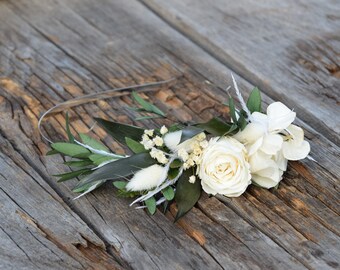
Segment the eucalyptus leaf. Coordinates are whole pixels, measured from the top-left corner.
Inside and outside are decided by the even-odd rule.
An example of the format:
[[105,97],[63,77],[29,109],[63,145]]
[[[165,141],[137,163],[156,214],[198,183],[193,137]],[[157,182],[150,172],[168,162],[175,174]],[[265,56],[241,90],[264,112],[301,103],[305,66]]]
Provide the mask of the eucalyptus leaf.
[[125,181],[116,181],[112,183],[114,184],[113,185],[118,189],[121,190],[125,189],[125,188],[127,184],[127,182]]
[[133,198],[134,197],[142,195],[139,193],[141,192],[128,191],[124,189],[119,189],[117,193],[119,197],[129,198]]
[[192,174],[192,170],[186,170],[181,176],[178,181],[176,187],[175,200],[177,205],[178,211],[175,220],[175,222],[180,218],[186,214],[196,203],[199,199],[201,195],[201,184],[199,178],[193,184],[189,182],[189,178]]
[[97,150],[101,150],[107,152],[109,152],[109,149],[104,145],[100,142],[85,134],[81,133],[79,135],[83,143],[84,144],[89,146]]
[[80,188],[82,186],[95,181],[102,180],[116,180],[131,175],[139,170],[150,166],[156,163],[156,160],[152,159],[149,153],[139,153],[126,158],[123,158],[107,164],[97,169],[90,175],[86,177],[80,181],[76,188]]
[[261,95],[260,91],[256,86],[252,91],[249,97],[247,102],[247,106],[249,110],[251,113],[256,112],[261,112]]
[[152,197],[148,199],[145,202],[146,208],[147,206],[148,211],[151,215],[155,214],[156,210],[156,201],[154,197]]
[[172,201],[170,200],[174,199],[175,194],[174,189],[170,186],[169,186],[164,189],[162,191],[163,196],[167,199],[165,200]]
[[86,157],[91,154],[91,152],[85,148],[79,145],[75,144],[62,142],[57,142],[59,143],[52,143],[51,146],[54,150],[58,151],[58,152],[67,156],[74,157],[80,157],[78,158]]
[[108,121],[100,118],[95,118],[95,119],[99,124],[99,125],[105,129],[108,134],[109,134],[120,143],[125,145],[125,137],[128,137],[136,141],[142,140],[141,139],[144,132],[144,129],[135,126],[122,124],[121,123]]
[[147,152],[147,151],[143,145],[139,142],[132,139],[128,137],[126,137],[125,140],[126,144],[134,153],[138,153]]

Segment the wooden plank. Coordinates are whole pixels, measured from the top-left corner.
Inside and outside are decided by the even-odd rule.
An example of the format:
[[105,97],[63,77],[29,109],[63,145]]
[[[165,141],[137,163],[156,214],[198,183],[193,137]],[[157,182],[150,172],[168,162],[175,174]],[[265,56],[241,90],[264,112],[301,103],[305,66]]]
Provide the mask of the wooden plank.
[[[133,269],[168,269],[177,264],[177,269],[196,269],[198,265],[202,266],[207,265],[216,269],[221,268],[209,254],[182,231],[174,226],[161,214],[154,222],[144,211],[128,208],[128,201],[120,198],[112,199],[114,195],[112,187],[102,190],[103,194],[98,194],[74,202],[69,199],[68,204],[84,215],[86,222],[99,229],[102,236],[108,243],[110,247],[127,261]],[[11,79],[2,79],[2,86],[5,90],[2,94],[11,99],[16,108],[16,113],[23,116],[29,114],[30,118],[27,122],[19,118],[16,126],[10,122],[11,116],[10,111],[3,115],[2,129],[7,136],[15,138],[15,134],[19,134],[15,141],[18,148],[25,153],[26,158],[31,160],[44,176],[51,179],[49,175],[65,171],[65,166],[55,166],[61,163],[61,159],[56,157],[42,157],[35,147],[46,154],[47,147],[41,141],[35,129],[39,113],[45,110],[40,104],[51,106],[50,101],[43,96],[48,96],[44,91],[49,93],[58,88],[51,77],[58,73],[58,69],[42,56],[27,56],[26,60],[32,57],[40,62],[37,67],[32,63],[18,60],[8,49],[4,49],[4,61],[10,61],[10,67],[18,72],[21,76],[12,75]],[[57,77],[62,80],[63,85],[69,92],[65,92],[65,98],[70,97],[70,94],[76,94],[77,87],[66,86],[70,83],[76,83],[60,71]],[[66,56],[58,49],[54,48],[59,54],[63,54],[65,59],[55,61],[59,64],[67,60],[74,66],[67,66],[80,73],[84,69]],[[91,124],[80,122],[73,123],[77,131],[88,128]],[[74,196],[70,191],[70,186],[58,187],[70,199]],[[91,74],[87,74],[87,79],[96,85],[97,81],[108,88],[107,86]],[[17,46],[23,45],[23,40],[15,40]],[[34,106],[29,109],[25,109],[26,103]],[[60,124],[56,121],[57,130],[61,130]],[[23,131],[19,127],[25,122],[25,127]],[[50,100],[59,97],[55,93]],[[77,113],[84,114],[84,110],[78,110]],[[55,129],[47,131],[56,134]],[[46,83],[50,87],[48,91]],[[126,102],[120,105],[126,106]],[[21,37],[16,35],[15,39]],[[28,81],[27,77],[33,79]],[[15,53],[20,54],[20,50]],[[100,110],[94,106],[95,110]],[[102,111],[102,116],[106,116]],[[58,137],[54,135],[54,140]],[[87,90],[91,89],[87,86]]]
[[[4,137],[0,136],[1,151],[0,156],[0,223],[0,269],[63,269],[67,268],[78,269],[102,269],[104,264],[111,265],[105,269],[120,269],[119,265],[115,260],[106,250],[104,242],[73,212],[30,165],[26,163],[22,156],[13,149],[11,144]],[[97,252],[98,258],[89,258],[83,254],[87,252]],[[2,98],[1,109],[5,103]]]
[[[118,254],[134,268],[168,268],[174,260],[178,262],[178,267],[193,268],[208,263],[213,268],[218,268],[223,263],[234,260],[239,255],[245,257],[244,266],[249,268],[249,261],[260,267],[266,260],[266,266],[277,268],[275,263],[282,258],[284,268],[295,268],[334,265],[339,262],[330,259],[328,254],[315,254],[310,239],[305,238],[297,228],[291,227],[286,221],[281,229],[302,237],[282,243],[287,234],[274,236],[269,228],[263,229],[258,222],[252,221],[250,214],[239,214],[238,220],[252,227],[255,235],[263,236],[255,253],[264,255],[257,258],[252,250],[248,250],[247,234],[240,235],[237,228],[208,217],[209,206],[199,206],[201,211],[195,210],[176,228],[159,213],[151,219],[146,213],[127,208],[128,201],[114,197],[114,192],[108,187],[77,201],[71,201],[70,185],[52,185],[50,174],[62,172],[64,167],[55,165],[62,160],[55,157],[40,157],[47,149],[34,128],[39,114],[53,104],[73,96],[117,86],[157,79],[164,79],[184,73],[175,86],[150,97],[163,109],[183,121],[206,119],[215,114],[224,114],[228,110],[219,103],[227,96],[216,85],[223,87],[229,83],[224,78],[230,71],[173,30],[135,1],[120,3],[105,2],[106,6],[94,6],[85,1],[69,1],[65,4],[49,2],[49,9],[54,10],[53,14],[46,13],[46,9],[38,0],[26,6],[24,2],[17,1],[10,5],[2,6],[1,37],[4,72],[7,76],[1,80],[2,94],[13,103],[18,115],[15,126],[11,121],[11,111],[1,125],[3,130],[27,159],[31,159],[53,188],[64,194],[65,200],[89,224],[95,228],[114,250]],[[308,160],[291,167],[293,175],[291,182],[294,187],[308,191],[302,201],[314,200],[317,207],[321,201],[326,203],[328,216],[327,222],[332,222],[336,215],[331,212],[338,196],[335,190],[339,161],[333,154],[339,152],[339,148],[314,130],[309,128],[309,135],[313,149],[317,149],[313,155],[321,164],[316,164]],[[76,131],[85,131],[94,123],[87,114],[129,121],[136,115],[123,108],[132,101],[129,97],[110,102],[101,102],[74,110],[71,118],[83,118],[72,123]],[[320,242],[321,248],[335,248],[337,238],[334,234],[334,227],[332,223],[326,229],[320,224],[326,240],[332,240],[328,243]],[[64,118],[59,114],[45,129],[55,140],[60,138],[55,132],[61,133]],[[281,194],[293,195],[296,191],[283,186],[281,193],[272,193],[276,202],[283,203]],[[313,205],[308,205],[312,223],[318,224],[320,217]],[[184,225],[188,224],[209,241],[205,244]],[[249,203],[250,194],[246,199],[240,198],[235,199],[241,209]],[[237,213],[232,204],[217,209],[218,216],[231,209]],[[260,207],[268,207],[268,214],[277,215],[278,210],[263,203]],[[94,133],[103,139],[104,133],[100,128],[95,128]],[[294,212],[298,220],[306,213],[301,210]],[[222,240],[227,247],[220,246],[218,242],[223,235],[231,236]],[[230,254],[229,245],[236,244],[238,249]],[[261,191],[256,197],[267,196],[270,191]],[[241,87],[250,89],[250,85],[242,80]],[[275,225],[274,220],[268,220],[268,227]],[[152,126],[157,123],[149,121],[145,124]],[[286,211],[290,211],[290,205],[284,205]],[[322,196],[312,197],[317,191]],[[234,268],[243,263],[236,261]],[[184,234],[182,227],[193,240]],[[213,82],[205,82],[207,76]],[[273,253],[277,255],[277,260],[272,258]],[[272,101],[265,96],[266,103]],[[112,145],[107,136],[106,143]],[[325,171],[323,167],[329,168],[330,172]],[[154,24],[159,26],[155,32]],[[303,185],[299,179],[307,183]],[[270,248],[273,252],[265,252]],[[253,211],[260,211],[254,207]],[[211,230],[209,226],[217,228]]]
[[340,11],[340,5],[332,0],[322,1],[315,0],[293,1],[251,1],[247,0],[228,2],[221,0],[211,2],[202,0],[198,1],[182,0],[169,1],[153,0],[142,0],[142,2],[176,29],[183,33],[209,53],[251,82],[257,85],[271,97],[282,101],[288,104],[296,110],[300,118],[304,120],[336,143],[340,144],[340,121],[332,116],[340,114],[339,99],[340,71],[339,65],[340,59],[340,43],[339,36],[340,22],[338,18]]

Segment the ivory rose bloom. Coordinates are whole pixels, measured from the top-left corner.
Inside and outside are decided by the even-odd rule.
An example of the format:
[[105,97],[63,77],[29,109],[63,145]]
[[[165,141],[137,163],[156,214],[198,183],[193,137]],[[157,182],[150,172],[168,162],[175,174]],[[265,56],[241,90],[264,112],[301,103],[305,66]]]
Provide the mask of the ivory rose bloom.
[[208,145],[204,150],[202,156],[201,163],[198,168],[198,174],[201,180],[202,187],[205,192],[212,195],[221,194],[230,197],[236,197],[241,195],[246,189],[251,182],[250,166],[247,161],[247,152],[245,148],[241,143],[234,139],[229,137],[215,137],[210,140]]

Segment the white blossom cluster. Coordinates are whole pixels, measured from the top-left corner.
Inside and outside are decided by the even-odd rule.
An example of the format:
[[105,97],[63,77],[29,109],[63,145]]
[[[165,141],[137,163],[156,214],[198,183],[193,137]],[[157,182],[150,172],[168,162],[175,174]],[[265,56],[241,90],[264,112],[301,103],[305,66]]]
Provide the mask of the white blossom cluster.
[[[150,154],[152,158],[156,159],[160,164],[166,164],[170,161],[169,160],[166,156],[167,153],[166,153],[158,148],[156,147],[163,147],[164,145],[164,141],[162,137],[158,135],[155,135],[155,131],[152,129],[149,130],[145,130],[140,143],[143,145],[146,150],[150,150]],[[167,132],[168,134],[168,129],[164,126],[162,126],[160,130],[160,134],[164,136]]]

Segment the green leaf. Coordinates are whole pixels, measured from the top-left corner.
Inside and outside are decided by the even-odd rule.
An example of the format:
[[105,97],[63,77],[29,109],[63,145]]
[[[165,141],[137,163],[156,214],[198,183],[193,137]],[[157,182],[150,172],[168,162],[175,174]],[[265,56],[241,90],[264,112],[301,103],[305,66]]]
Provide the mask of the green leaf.
[[124,189],[118,190],[118,193],[117,193],[119,197],[130,198],[137,197],[135,196],[140,196],[141,194],[140,192],[128,191]]
[[128,137],[136,141],[140,141],[144,132],[144,129],[135,126],[127,125],[115,122],[113,122],[98,118],[94,118],[99,124],[99,125],[105,129],[108,134],[109,134],[115,139],[122,144],[125,144],[125,137]]
[[230,127],[230,129],[223,135],[232,135],[237,133],[239,128],[238,127],[236,123],[234,124]]
[[261,96],[260,91],[256,86],[252,91],[249,97],[247,102],[247,106],[249,110],[251,113],[256,112],[261,112]]
[[177,176],[179,172],[179,168],[170,168],[168,172],[168,178],[171,180],[177,177]]
[[108,156],[104,156],[99,154],[91,154],[88,158],[96,165],[98,166],[103,163],[107,161],[114,160],[116,160],[116,158]]
[[135,121],[138,121],[150,119],[160,118],[160,116],[143,116],[135,118]]
[[148,199],[145,202],[145,204],[148,210],[151,215],[155,214],[156,210],[156,201],[154,197],[152,197]]
[[218,118],[212,118],[211,120],[205,123],[201,123],[196,125],[198,127],[203,129],[207,132],[215,136],[221,136],[225,134],[231,129],[232,125],[232,124],[227,123],[222,120]]
[[56,150],[52,149],[53,150],[49,150],[46,154],[46,156],[58,154],[60,153]]
[[229,100],[229,105],[230,115],[234,123],[237,123],[237,120],[235,108],[234,101],[232,97],[230,97]]
[[[88,191],[92,187],[92,190],[96,189],[102,185],[105,181],[98,181],[96,182],[90,183],[79,188],[74,188],[72,191],[76,193],[82,193]],[[94,187],[95,185],[95,188],[93,188]]]
[[169,201],[165,201],[163,204],[163,212],[162,210],[163,214],[167,214],[166,213],[168,209],[169,204],[170,202]]
[[102,180],[116,180],[130,175],[141,169],[148,167],[156,163],[156,161],[147,153],[139,153],[126,158],[119,159],[114,162],[107,164],[97,169],[90,175],[86,177],[80,181],[76,188],[80,188],[82,186],[95,181]]
[[70,143],[74,143],[75,141],[75,139],[73,135],[70,130],[69,120],[69,116],[67,111],[66,114],[66,130],[68,137],[68,139]]
[[51,144],[51,147],[55,150],[62,154],[72,157],[80,157],[78,158],[86,157],[91,154],[91,152],[85,148],[79,145],[70,143],[58,142],[60,143],[55,143]]
[[60,177],[60,179],[58,179],[58,182],[61,182],[69,180],[74,178],[85,174],[86,173],[88,173],[92,171],[89,169],[82,169],[80,170],[74,171],[66,173],[55,175],[52,176]]
[[114,184],[113,185],[118,189],[121,190],[125,189],[125,188],[127,184],[127,182],[125,181],[116,181],[112,183]]
[[142,106],[143,109],[147,111],[151,111],[152,108],[151,107],[152,104],[143,99],[140,95],[136,94],[138,93],[134,91],[133,90],[132,95],[134,99],[138,104]]
[[170,186],[168,186],[168,187],[162,190],[162,193],[165,198],[169,201],[170,201],[174,198],[175,194],[174,189]]
[[130,106],[126,107],[130,110],[131,110],[139,112],[142,111],[146,111],[142,108],[134,107],[128,107]]
[[195,136],[204,131],[202,130],[204,129],[193,126],[190,126],[183,129],[182,130],[182,134],[180,142],[181,143],[189,139],[190,139]]
[[85,134],[81,133],[79,135],[83,143],[84,144],[89,146],[97,150],[101,150],[107,152],[109,152],[109,149],[100,142],[96,140]]
[[241,113],[239,114],[239,118],[237,122],[237,126],[242,130],[246,127],[247,123],[245,116]]
[[125,141],[127,146],[135,153],[138,153],[147,152],[147,151],[142,144],[137,141],[134,140],[128,137],[125,137]]
[[62,163],[64,164],[71,167],[87,167],[85,166],[93,165],[93,162],[90,160],[79,160],[75,161],[69,161]]
[[175,222],[180,218],[186,214],[196,203],[199,199],[201,194],[201,185],[199,177],[195,182],[196,183],[192,184],[189,182],[189,178],[192,174],[192,170],[186,170],[181,176],[178,181],[177,183],[175,196],[175,200],[177,205],[178,211],[175,220]]
[[177,123],[172,125],[168,128],[168,132],[173,132],[183,129],[183,126],[180,124]]
[[151,103],[146,101],[134,91],[135,92],[132,92],[133,97],[137,103],[138,103],[142,106],[145,111],[154,113],[160,115],[160,116],[165,117],[164,111],[163,113],[158,107],[157,107]]
[[181,160],[177,159],[176,159],[170,164],[170,168],[178,168],[182,166],[183,162]]

